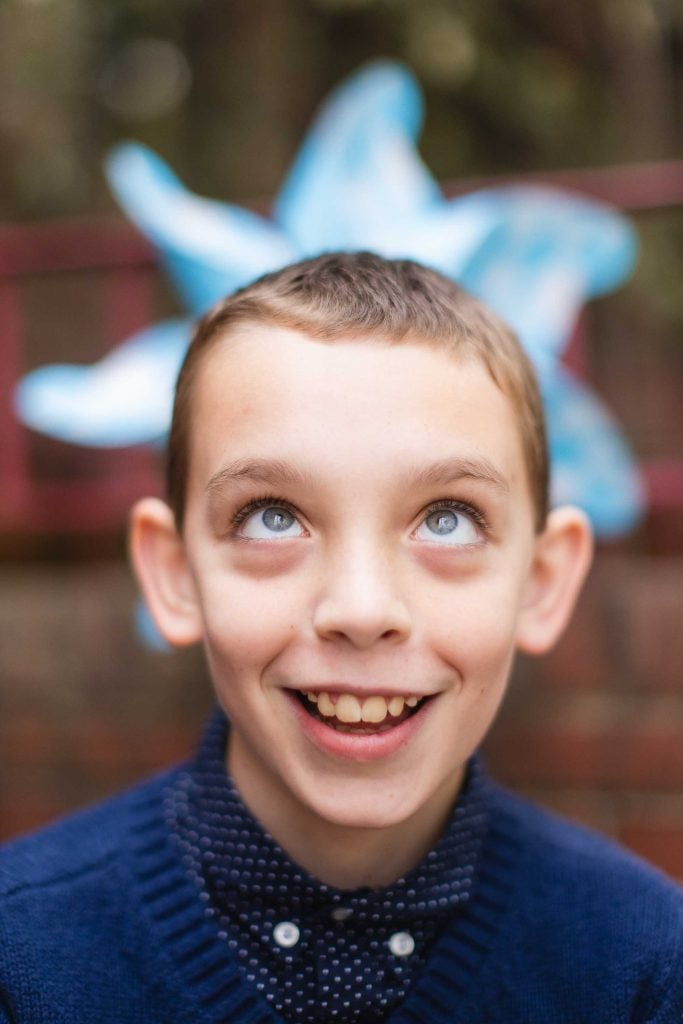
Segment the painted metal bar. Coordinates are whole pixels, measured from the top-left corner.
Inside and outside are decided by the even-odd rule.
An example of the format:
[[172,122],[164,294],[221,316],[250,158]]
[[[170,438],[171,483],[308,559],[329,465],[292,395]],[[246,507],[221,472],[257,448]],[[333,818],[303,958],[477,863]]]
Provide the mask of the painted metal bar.
[[13,407],[14,388],[22,370],[21,362],[22,316],[20,290],[17,281],[0,279],[0,485],[2,489],[2,499],[0,503],[0,520],[16,521],[20,519],[26,504],[30,484],[26,436],[15,415]]

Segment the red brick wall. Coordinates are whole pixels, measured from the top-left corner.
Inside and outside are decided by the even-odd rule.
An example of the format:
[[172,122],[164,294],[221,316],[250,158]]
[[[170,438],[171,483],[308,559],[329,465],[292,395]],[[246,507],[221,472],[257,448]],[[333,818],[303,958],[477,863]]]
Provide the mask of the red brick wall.
[[490,763],[499,776],[553,808],[610,834],[678,877],[683,877],[683,694],[680,687],[683,665],[683,558],[604,554],[600,555],[568,632],[553,653],[541,660],[519,662],[505,708],[486,742]]
[[0,588],[0,835],[5,836],[30,829],[69,809],[79,807],[112,792],[189,753],[201,720],[212,702],[200,652],[185,651],[166,656],[143,649],[135,637],[132,621],[135,589],[125,565],[112,561],[87,567],[18,567],[4,572]]

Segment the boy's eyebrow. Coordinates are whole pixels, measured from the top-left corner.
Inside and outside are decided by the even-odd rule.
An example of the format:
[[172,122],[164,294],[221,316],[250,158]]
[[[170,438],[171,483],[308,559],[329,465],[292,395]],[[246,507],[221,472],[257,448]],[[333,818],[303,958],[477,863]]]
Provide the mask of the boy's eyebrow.
[[[427,466],[405,472],[405,486],[434,486],[445,485],[461,479],[470,479],[482,481],[506,493],[510,490],[508,482],[490,461],[482,457],[470,458],[457,456],[440,460]],[[244,480],[275,485],[280,484],[301,485],[306,483],[308,475],[282,460],[254,458],[236,460],[223,467],[210,478],[206,490],[210,496],[227,484]]]
[[501,491],[508,493],[510,489],[508,481],[490,461],[483,457],[472,458],[454,456],[436,462],[426,467],[420,468],[406,474],[406,483],[421,486],[432,486],[445,485],[463,479],[472,479],[489,484]]
[[273,459],[252,458],[254,459],[238,459],[225,465],[211,477],[206,487],[206,491],[211,495],[220,489],[223,485],[244,480],[273,484],[301,484],[305,482],[305,474],[299,471],[284,461]]

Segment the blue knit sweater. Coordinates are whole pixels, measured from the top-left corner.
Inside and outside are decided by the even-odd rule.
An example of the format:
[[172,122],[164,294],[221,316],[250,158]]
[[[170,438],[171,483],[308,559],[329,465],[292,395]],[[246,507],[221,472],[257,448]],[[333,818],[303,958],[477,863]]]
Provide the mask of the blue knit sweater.
[[[14,842],[0,853],[0,1021],[28,1024],[276,1024],[279,1018],[243,978],[187,875],[164,818],[162,801],[176,777],[174,770],[96,808],[73,816],[38,835]],[[642,863],[598,837],[555,818],[492,786],[489,832],[483,844],[476,891],[440,934],[413,989],[388,1019],[393,1024],[678,1024],[683,1020],[683,897],[676,887]]]

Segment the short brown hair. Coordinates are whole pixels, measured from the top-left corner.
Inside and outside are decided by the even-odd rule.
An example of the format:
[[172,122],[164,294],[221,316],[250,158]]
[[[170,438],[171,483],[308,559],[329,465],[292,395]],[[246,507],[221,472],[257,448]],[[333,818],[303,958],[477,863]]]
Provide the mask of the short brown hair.
[[451,280],[433,270],[407,259],[386,259],[368,252],[326,254],[271,272],[219,302],[199,322],[178,377],[167,458],[167,494],[178,528],[182,530],[189,465],[191,406],[197,369],[213,344],[239,325],[260,323],[299,331],[315,340],[332,341],[362,334],[380,340],[425,343],[480,360],[502,392],[510,399],[517,413],[534,508],[536,530],[542,530],[547,516],[549,467],[543,407],[532,365],[512,331],[490,310]]

